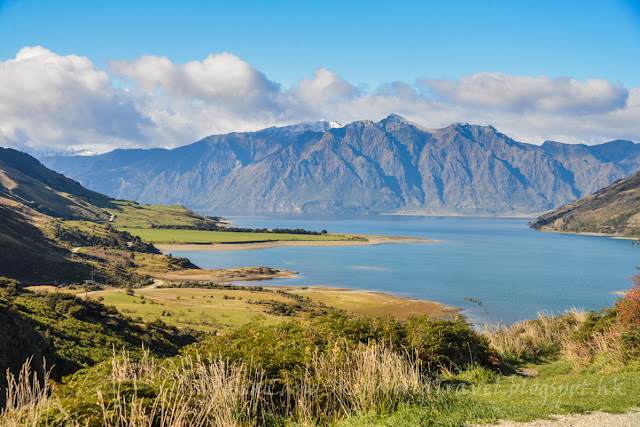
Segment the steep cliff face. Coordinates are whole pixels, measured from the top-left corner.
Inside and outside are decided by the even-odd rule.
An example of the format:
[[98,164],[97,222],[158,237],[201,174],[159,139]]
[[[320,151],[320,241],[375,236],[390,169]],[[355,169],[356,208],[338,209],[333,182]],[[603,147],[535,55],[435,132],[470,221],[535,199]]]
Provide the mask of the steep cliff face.
[[640,168],[640,147],[628,141],[617,141],[597,146],[569,145],[551,142],[538,146],[516,142],[493,128],[458,123],[442,129],[424,129],[395,114],[379,122],[359,121],[339,128],[311,129],[272,128],[257,132],[210,136],[199,142],[172,150],[120,150],[94,157],[59,157],[44,159],[46,165],[78,180],[87,187],[118,198],[129,198],[145,203],[180,203],[192,208],[219,210],[294,212],[455,214],[528,214],[546,211],[591,193],[602,186],[630,175]]
[[640,237],[640,171],[631,177],[617,181],[593,194],[561,207],[540,217],[532,223],[531,227],[540,230],[579,233],[595,233],[611,235],[634,237]]

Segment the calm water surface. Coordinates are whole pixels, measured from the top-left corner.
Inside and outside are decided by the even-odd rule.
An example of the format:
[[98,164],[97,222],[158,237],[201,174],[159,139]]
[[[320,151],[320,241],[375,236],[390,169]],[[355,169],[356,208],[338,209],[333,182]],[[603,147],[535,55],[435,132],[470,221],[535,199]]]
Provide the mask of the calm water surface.
[[[201,267],[210,269],[260,265],[299,271],[299,278],[270,280],[269,285],[327,286],[384,291],[397,295],[435,301],[465,309],[464,313],[473,321],[486,323],[487,313],[464,298],[476,298],[482,301],[493,321],[509,323],[525,318],[533,318],[541,309],[556,313],[572,307],[596,309],[611,305],[617,297],[613,292],[630,288],[629,277],[633,275],[640,256],[640,248],[631,248],[630,241],[599,237],[567,235],[537,232],[527,228],[528,218],[429,217],[415,216],[321,216],[286,214],[233,214],[222,215],[239,226],[277,228],[302,228],[319,231],[326,228],[329,232],[410,236],[437,239],[442,243],[420,243],[341,247],[290,247],[222,252],[173,252],[174,256],[185,256]],[[360,269],[353,266],[379,267],[384,269]]]

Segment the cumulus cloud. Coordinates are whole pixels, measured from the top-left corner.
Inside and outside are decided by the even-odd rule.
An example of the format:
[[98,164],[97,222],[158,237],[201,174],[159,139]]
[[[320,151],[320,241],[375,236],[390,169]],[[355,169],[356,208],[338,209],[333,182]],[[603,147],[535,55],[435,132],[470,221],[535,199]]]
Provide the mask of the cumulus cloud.
[[149,56],[144,56],[137,60],[129,62],[119,60],[110,63],[109,69],[112,74],[132,80],[148,93],[156,93],[163,92],[171,96],[177,97],[229,103],[238,103],[242,104],[255,103],[270,98],[279,91],[279,86],[266,78],[266,76],[233,54],[227,53],[210,55],[202,61],[192,61],[185,64],[174,64],[165,57]]
[[310,104],[324,103],[337,100],[346,99],[355,96],[358,92],[356,88],[339,77],[335,72],[322,68],[315,71],[312,79],[304,78],[299,82],[297,87],[293,90],[293,94],[300,99],[305,101]]
[[[21,49],[14,59],[0,63],[0,144],[29,147],[48,146],[65,148],[70,147],[80,147],[87,144],[101,145],[105,147],[129,143],[144,138],[140,128],[150,124],[142,117],[126,94],[114,91],[109,74],[99,70],[86,58],[73,55],[60,56],[42,47],[30,47]],[[99,140],[92,141],[95,136]]]
[[463,77],[458,81],[427,79],[419,79],[418,84],[429,89],[446,102],[523,112],[528,111],[575,114],[604,113],[625,108],[629,91],[619,84],[613,84],[603,79],[589,79],[583,82],[565,77],[552,79],[546,76],[531,77],[525,76],[516,76],[495,72],[493,73],[478,73]]
[[459,121],[492,126],[519,141],[540,143],[547,139],[569,142],[595,143],[613,139],[630,139],[640,143],[640,88],[629,88],[600,79],[581,81],[569,78],[515,76],[501,73],[478,73],[455,80],[421,79],[415,82],[390,82],[368,92],[343,79],[334,71],[321,68],[292,87],[284,88],[232,53],[213,54],[200,61],[177,64],[164,57],[144,56],[132,61],[112,61],[106,71],[98,69],[88,58],[73,55],[61,56],[40,46],[21,49],[15,58],[0,63],[0,144],[39,152],[85,149],[100,152],[119,147],[169,147],[187,144],[211,134],[238,131],[252,131],[275,125],[284,125],[306,120],[330,119],[345,123],[362,119],[378,120],[391,113],[397,113],[423,126],[437,128]]

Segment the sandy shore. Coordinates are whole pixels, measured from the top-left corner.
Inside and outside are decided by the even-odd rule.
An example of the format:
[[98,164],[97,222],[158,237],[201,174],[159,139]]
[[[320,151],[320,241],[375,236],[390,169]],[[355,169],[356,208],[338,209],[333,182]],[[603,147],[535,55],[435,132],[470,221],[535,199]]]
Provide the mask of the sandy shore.
[[462,309],[448,306],[437,302],[421,300],[405,297],[394,296],[386,292],[317,286],[300,287],[296,286],[272,286],[266,285],[265,287],[277,288],[292,293],[308,296],[313,300],[322,302],[328,306],[354,313],[378,316],[390,315],[400,320],[405,320],[410,317],[428,315],[433,319],[453,319]]
[[178,251],[221,251],[244,250],[254,250],[278,247],[301,246],[351,246],[370,245],[394,243],[415,243],[438,242],[438,240],[396,236],[386,236],[364,235],[359,237],[364,237],[368,241],[356,240],[316,241],[276,241],[253,243],[208,244],[156,244],[155,246],[164,253]]
[[571,232],[548,229],[543,228],[536,231],[560,234],[577,235],[585,236],[604,237],[616,239],[627,240],[639,240],[639,237],[629,237],[603,233],[585,232]]
[[188,269],[166,272],[138,271],[142,274],[147,274],[153,278],[166,281],[183,282],[191,281],[210,282],[224,282],[241,281],[264,280],[279,278],[296,278],[297,271],[284,270],[260,266],[255,267],[243,267],[232,269],[219,269],[215,270],[193,269]]

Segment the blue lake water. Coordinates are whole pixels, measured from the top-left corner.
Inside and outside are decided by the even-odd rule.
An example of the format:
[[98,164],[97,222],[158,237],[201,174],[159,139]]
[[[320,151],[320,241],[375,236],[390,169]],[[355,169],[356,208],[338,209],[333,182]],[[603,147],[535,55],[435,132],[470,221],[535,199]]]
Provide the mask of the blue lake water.
[[[186,256],[202,268],[229,268],[260,265],[299,271],[299,278],[270,280],[261,284],[307,286],[326,286],[383,291],[397,295],[435,301],[465,309],[463,313],[475,322],[487,322],[487,314],[479,307],[463,299],[474,298],[482,301],[493,321],[511,323],[524,318],[534,318],[541,309],[556,313],[570,308],[599,309],[612,304],[617,297],[614,292],[630,288],[629,278],[633,275],[640,256],[640,247],[632,248],[629,240],[535,232],[527,227],[530,218],[429,217],[415,216],[321,216],[286,214],[233,214],[222,215],[239,226],[277,228],[302,228],[319,231],[325,229],[330,232],[408,236],[437,239],[442,243],[418,243],[339,247],[291,247],[221,252],[174,252],[173,256]],[[353,266],[379,267],[384,269],[360,269]]]

